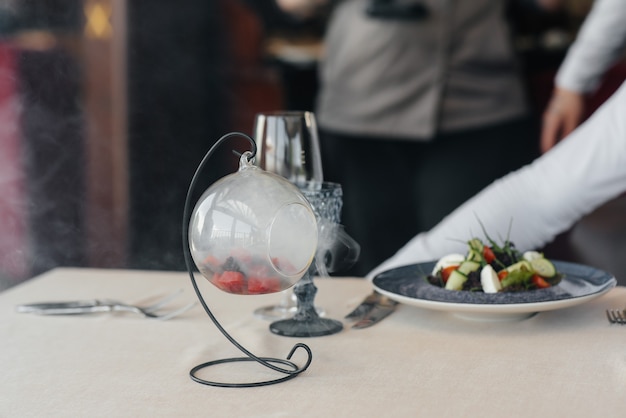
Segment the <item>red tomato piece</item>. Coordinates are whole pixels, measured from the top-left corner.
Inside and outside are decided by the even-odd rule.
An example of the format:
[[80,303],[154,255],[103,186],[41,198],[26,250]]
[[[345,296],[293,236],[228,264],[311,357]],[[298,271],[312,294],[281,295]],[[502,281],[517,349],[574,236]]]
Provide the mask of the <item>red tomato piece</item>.
[[490,247],[485,245],[483,248],[483,256],[486,262],[489,263],[490,263],[496,259],[496,257],[493,251]]
[[442,279],[446,284],[450,275],[454,270],[458,269],[459,265],[452,265],[442,269],[441,272]]
[[540,276],[535,274],[531,279],[532,283],[538,287],[539,288],[547,288],[551,286],[545,279]]
[[247,288],[249,294],[258,294],[273,293],[278,292],[282,290],[280,284],[280,279],[275,277],[250,277],[248,280],[248,290]]
[[500,281],[501,281],[508,276],[509,272],[506,270],[501,270],[501,271],[497,273],[497,275]]
[[213,283],[220,289],[230,293],[240,294],[243,292],[244,286],[245,276],[241,272],[233,271],[226,271],[221,274],[216,273],[213,277]]

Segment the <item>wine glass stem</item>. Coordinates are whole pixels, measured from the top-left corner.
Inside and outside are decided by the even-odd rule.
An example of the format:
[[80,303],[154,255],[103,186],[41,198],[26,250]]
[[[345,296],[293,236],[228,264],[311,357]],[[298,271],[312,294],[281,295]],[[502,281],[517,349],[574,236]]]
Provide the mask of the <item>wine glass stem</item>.
[[317,288],[312,279],[312,267],[307,272],[298,282],[294,287],[294,292],[298,300],[297,311],[293,319],[300,321],[305,321],[317,318],[319,317],[314,305],[314,299],[317,292]]

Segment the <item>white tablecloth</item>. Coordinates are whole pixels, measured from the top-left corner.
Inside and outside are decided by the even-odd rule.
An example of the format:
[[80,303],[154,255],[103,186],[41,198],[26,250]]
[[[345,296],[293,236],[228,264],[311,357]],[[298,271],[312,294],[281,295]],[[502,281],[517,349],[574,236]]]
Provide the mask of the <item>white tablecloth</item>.
[[[281,295],[233,296],[218,291],[202,279],[204,297],[226,330],[255,355],[285,358],[293,345],[300,341],[312,348],[313,362],[303,374],[287,382],[256,388],[223,388],[201,385],[189,379],[189,369],[203,362],[241,355],[218,331],[200,306],[175,319],[164,322],[147,320],[130,313],[48,317],[15,313],[15,304],[66,299],[113,298],[135,303],[182,288],[186,290],[177,305],[197,300],[187,273],[83,269],[57,269],[0,294],[0,417],[188,417],[192,416],[283,417],[457,416],[480,417],[626,417],[626,326],[610,325],[605,318],[605,308],[626,306],[626,288],[617,287],[605,295],[576,307],[542,313],[519,322],[480,322],[464,320],[450,314],[403,305],[391,316],[369,329],[353,330],[346,321],[344,330],[336,335],[312,338],[291,338],[274,335],[268,329],[269,322],[253,317],[254,308],[279,301]],[[355,278],[317,279],[317,304],[326,310],[326,316],[340,320],[372,290],[370,282]],[[279,376],[252,362],[206,368],[207,378],[227,381],[268,379]],[[304,361],[300,353],[293,360]]]

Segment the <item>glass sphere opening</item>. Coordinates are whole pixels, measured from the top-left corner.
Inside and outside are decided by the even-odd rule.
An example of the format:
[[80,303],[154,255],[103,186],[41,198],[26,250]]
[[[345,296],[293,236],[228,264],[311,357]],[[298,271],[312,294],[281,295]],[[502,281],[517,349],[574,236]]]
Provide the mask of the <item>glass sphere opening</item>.
[[296,276],[301,277],[308,268],[311,262],[310,254],[314,254],[317,244],[317,225],[314,217],[310,218],[311,210],[300,202],[286,205],[277,212],[268,232],[268,256],[275,269],[286,276]]

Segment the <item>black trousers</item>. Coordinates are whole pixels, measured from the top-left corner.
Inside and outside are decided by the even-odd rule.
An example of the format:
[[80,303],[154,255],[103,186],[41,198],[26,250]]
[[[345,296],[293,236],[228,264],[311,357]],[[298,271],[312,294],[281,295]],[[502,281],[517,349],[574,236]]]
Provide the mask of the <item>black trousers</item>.
[[414,236],[433,227],[445,216],[496,179],[530,162],[539,155],[539,138],[536,120],[530,117],[469,131],[441,134],[428,142],[395,140],[388,138],[370,138],[358,137],[320,130],[324,179],[342,184],[344,199],[342,222],[347,232],[361,244],[361,254],[359,260],[351,269],[335,274],[363,276],[394,253]]

